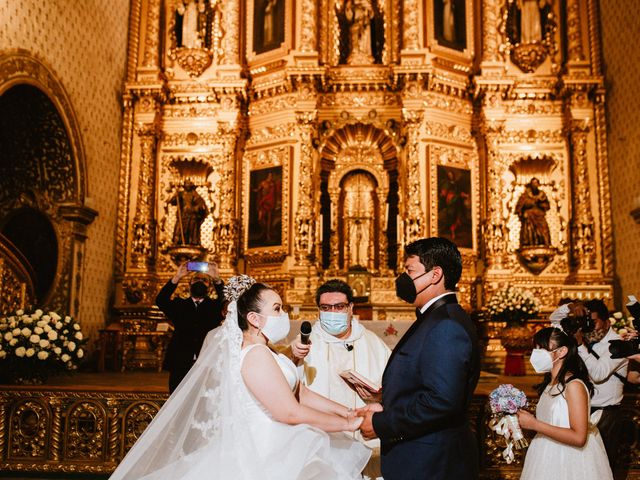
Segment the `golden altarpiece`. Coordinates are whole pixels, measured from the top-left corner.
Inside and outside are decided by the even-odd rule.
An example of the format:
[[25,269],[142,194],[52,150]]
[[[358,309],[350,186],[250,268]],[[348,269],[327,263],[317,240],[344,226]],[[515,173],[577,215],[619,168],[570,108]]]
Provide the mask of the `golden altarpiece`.
[[124,106],[116,264],[116,310],[120,319],[149,317],[157,290],[175,272],[176,264],[188,258],[218,262],[224,277],[243,271],[275,286],[297,314],[310,315],[314,290],[324,279],[336,277],[347,279],[364,307],[363,319],[411,319],[414,312],[395,297],[394,280],[403,263],[403,246],[418,238],[437,235],[453,239],[462,251],[465,269],[459,286],[461,302],[471,309],[480,307],[493,290],[509,283],[531,289],[549,311],[562,296],[611,296],[613,263],[604,95],[596,4],[594,0],[539,1],[529,0],[200,0],[133,0]]

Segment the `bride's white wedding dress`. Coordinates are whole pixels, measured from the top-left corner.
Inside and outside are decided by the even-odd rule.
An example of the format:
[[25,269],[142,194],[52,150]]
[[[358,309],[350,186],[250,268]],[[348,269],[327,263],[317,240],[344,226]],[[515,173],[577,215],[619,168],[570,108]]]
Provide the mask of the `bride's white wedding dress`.
[[[613,478],[604,446],[596,426],[590,424],[588,436],[586,444],[581,448],[570,446],[554,440],[544,435],[538,433],[531,443],[526,454],[521,480],[607,480]],[[568,428],[570,427],[568,405],[564,394],[558,394],[558,385],[548,385],[540,397],[536,410],[536,418],[551,425]],[[586,388],[583,382],[579,380],[572,380],[578,382]]]
[[[134,446],[114,473],[110,480],[165,480],[169,479],[198,480],[208,479],[235,480],[343,480],[360,479],[362,470],[370,457],[370,450],[343,433],[329,434],[308,425],[288,425],[273,420],[268,412],[252,395],[242,380],[240,369],[246,353],[253,348],[268,348],[254,344],[240,351],[242,335],[238,328],[234,301],[229,305],[229,314],[223,325],[210,333],[196,364]],[[296,367],[287,357],[272,353],[293,391],[299,381]]]

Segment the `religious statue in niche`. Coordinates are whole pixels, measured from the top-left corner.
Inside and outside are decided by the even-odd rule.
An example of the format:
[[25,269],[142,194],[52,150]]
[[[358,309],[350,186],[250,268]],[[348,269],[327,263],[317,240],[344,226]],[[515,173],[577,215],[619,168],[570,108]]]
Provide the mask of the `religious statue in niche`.
[[527,267],[535,273],[541,272],[555,255],[556,249],[552,247],[550,230],[545,216],[550,209],[550,203],[545,192],[540,189],[540,182],[534,176],[526,186],[524,191],[520,196],[515,207],[515,212],[521,222],[519,255]]
[[336,2],[336,12],[340,28],[340,64],[358,65],[377,64],[382,63],[382,53],[384,45],[384,24],[382,12],[375,0],[346,0]]
[[188,48],[192,49],[211,48],[211,28],[213,13],[212,3],[204,0],[181,0],[176,4],[175,17],[175,26],[176,44],[178,48]]
[[168,204],[176,207],[176,220],[174,228],[172,241],[173,245],[201,245],[201,226],[208,214],[208,209],[206,203],[196,190],[196,186],[191,181],[187,180],[184,184],[182,189],[177,191],[174,196],[169,199]]
[[253,53],[260,54],[279,48],[285,40],[285,0],[254,0],[253,9]]
[[464,51],[466,47],[466,0],[434,0],[433,6],[434,28],[435,37],[439,45],[460,51]]
[[553,0],[507,0],[507,36],[512,59],[522,70],[528,73],[532,72],[540,66],[546,57],[553,41],[552,34],[555,28],[555,19],[553,13]]

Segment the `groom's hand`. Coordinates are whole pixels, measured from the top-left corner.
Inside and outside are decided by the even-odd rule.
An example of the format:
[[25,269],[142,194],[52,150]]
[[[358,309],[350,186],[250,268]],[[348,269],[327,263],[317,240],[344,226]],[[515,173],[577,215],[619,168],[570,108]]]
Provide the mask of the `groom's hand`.
[[364,420],[360,426],[360,430],[362,435],[365,440],[371,440],[377,438],[377,435],[373,427],[372,422],[373,411],[364,412]]
[[359,416],[365,416],[365,413],[370,412],[374,413],[383,411],[383,406],[379,403],[370,403],[366,405],[355,410],[355,413]]

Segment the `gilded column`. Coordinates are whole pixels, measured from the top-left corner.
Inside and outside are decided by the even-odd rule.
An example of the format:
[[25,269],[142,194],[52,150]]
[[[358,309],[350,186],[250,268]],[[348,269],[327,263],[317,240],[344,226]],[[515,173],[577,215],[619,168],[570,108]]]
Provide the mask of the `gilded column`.
[[387,191],[383,191],[378,195],[378,199],[380,207],[379,219],[378,223],[379,233],[378,237],[379,239],[379,247],[378,269],[380,272],[384,272],[388,271],[388,250],[387,227],[388,220],[387,215],[383,213],[386,204],[388,193]]
[[308,265],[313,256],[313,251],[315,244],[315,190],[313,186],[313,173],[314,149],[312,145],[312,138],[315,127],[316,112],[296,112],[301,149],[301,156],[299,166],[299,177],[298,188],[299,196],[295,219],[294,242],[294,254],[297,265]]
[[116,464],[120,458],[120,437],[119,433],[120,429],[119,401],[115,399],[107,399],[108,419],[108,433],[107,462]]
[[317,50],[317,46],[316,42],[317,38],[316,17],[317,19],[316,6],[316,0],[303,0],[301,6],[301,44],[299,49],[304,52],[312,52]]
[[503,195],[504,191],[502,177],[502,169],[500,168],[499,139],[503,129],[503,124],[497,125],[486,125],[484,135],[486,140],[487,158],[487,185],[486,200],[487,214],[482,226],[482,235],[484,243],[485,262],[488,269],[500,270],[507,268],[508,256],[508,237],[509,233],[503,209]]
[[425,216],[422,206],[422,196],[420,168],[419,145],[419,134],[425,112],[416,110],[402,110],[407,132],[406,163],[407,166],[406,173],[407,184],[405,192],[404,224],[404,246],[423,237],[424,229],[423,225]]
[[220,63],[231,65],[240,63],[239,54],[240,30],[239,31],[240,19],[239,10],[240,4],[239,0],[226,0],[221,2],[222,10],[222,20],[224,35],[222,39],[222,48],[224,52],[224,56]]
[[482,28],[483,47],[482,58],[482,62],[497,62],[501,60],[499,48],[500,44],[499,40],[501,37],[498,27],[499,21],[500,5],[497,0],[484,0],[482,3],[482,13],[483,17]]
[[49,450],[50,457],[52,461],[60,461],[62,452],[62,438],[63,406],[62,398],[53,397],[48,401],[52,409],[52,423],[51,436]]
[[582,42],[582,36],[580,14],[580,0],[567,0],[567,42],[568,62],[581,61],[585,60]]
[[131,259],[131,265],[135,268],[144,269],[155,264],[156,221],[154,212],[155,198],[156,154],[156,147],[160,132],[155,122],[138,125],[137,133],[140,139],[141,154],[136,206],[136,211],[133,222],[133,233]]
[[148,0],[148,8],[146,26],[143,62],[143,66],[148,68],[159,67],[159,51],[160,29],[161,5],[159,0]]
[[120,161],[118,200],[118,214],[116,234],[115,275],[120,277],[124,274],[126,262],[127,243],[127,239],[129,219],[129,203],[131,183],[132,140],[134,129],[134,117],[133,98],[130,93],[125,92],[123,103],[124,105],[121,152]]
[[403,5],[404,9],[403,14],[403,49],[408,50],[417,50],[420,48],[419,41],[420,36],[419,33],[419,25],[418,21],[419,17],[419,5],[417,0],[405,0]]
[[236,185],[237,181],[236,170],[236,160],[235,149],[238,132],[227,124],[220,122],[216,134],[218,142],[222,147],[222,154],[219,159],[218,167],[220,172],[220,179],[218,184],[219,206],[219,216],[215,221],[213,230],[214,256],[219,265],[222,273],[234,274],[237,257],[238,233],[238,223],[236,205]]
[[7,406],[9,402],[8,398],[4,397],[0,397],[0,461],[4,461],[6,457],[5,454],[6,441],[9,437],[7,418],[8,413],[7,410]]
[[[339,271],[340,245],[338,234],[338,218],[339,214],[338,210],[339,200],[339,189],[330,189],[329,193],[331,201],[331,221],[330,250],[330,271],[335,272]],[[332,273],[335,275],[338,273]]]
[[589,128],[585,121],[572,120],[570,133],[572,169],[572,210],[571,229],[572,251],[572,263],[578,272],[582,270],[591,270],[595,269],[596,251],[594,229],[594,219],[592,214],[587,161],[587,139]]

